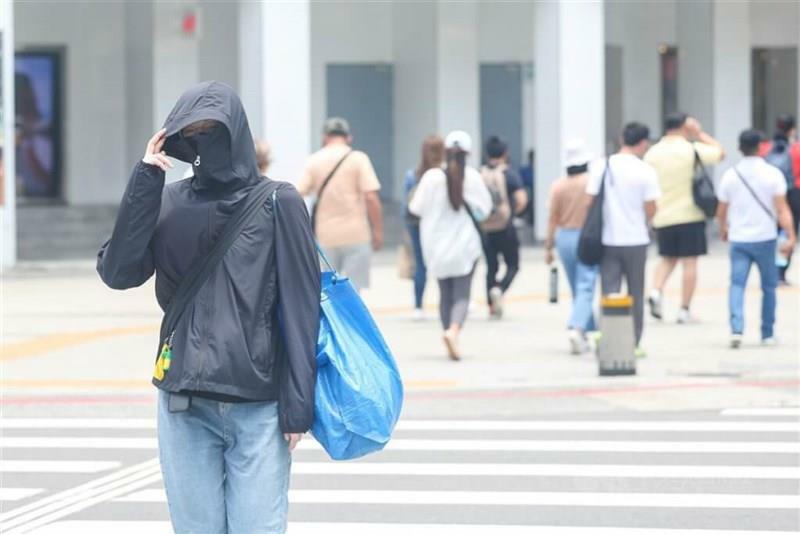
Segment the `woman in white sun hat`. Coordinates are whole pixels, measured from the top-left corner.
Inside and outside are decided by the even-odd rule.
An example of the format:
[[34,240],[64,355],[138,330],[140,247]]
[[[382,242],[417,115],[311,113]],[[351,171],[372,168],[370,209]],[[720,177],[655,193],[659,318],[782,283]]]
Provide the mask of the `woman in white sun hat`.
[[444,331],[443,338],[449,358],[459,360],[461,355],[458,343],[458,338],[467,316],[473,272],[483,250],[481,236],[478,229],[478,223],[489,215],[492,205],[490,194],[477,170],[466,165],[466,160],[472,149],[472,139],[465,131],[453,131],[445,138],[446,160],[445,168],[434,168],[425,172],[409,205],[409,211],[420,218],[420,228],[423,254],[428,272],[438,280],[440,291],[440,317]]
[[572,354],[578,355],[588,350],[588,346],[586,333],[596,330],[593,311],[594,294],[598,269],[594,266],[586,265],[579,260],[577,252],[581,229],[588,211],[588,204],[585,199],[586,184],[589,178],[588,169],[592,156],[587,150],[583,141],[578,139],[573,139],[567,143],[565,164],[566,174],[552,183],[549,200],[549,222],[546,243],[546,260],[549,265],[554,261],[553,248],[556,248],[571,289],[573,297],[573,305],[568,324],[568,338]]

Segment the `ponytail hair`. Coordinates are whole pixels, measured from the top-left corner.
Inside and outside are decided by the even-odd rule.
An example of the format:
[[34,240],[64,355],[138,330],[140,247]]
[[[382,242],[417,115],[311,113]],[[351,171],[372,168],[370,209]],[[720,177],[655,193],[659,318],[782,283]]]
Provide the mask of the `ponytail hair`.
[[466,159],[467,153],[457,148],[447,149],[446,165],[445,174],[446,172],[448,198],[453,209],[458,212],[464,203],[464,182]]

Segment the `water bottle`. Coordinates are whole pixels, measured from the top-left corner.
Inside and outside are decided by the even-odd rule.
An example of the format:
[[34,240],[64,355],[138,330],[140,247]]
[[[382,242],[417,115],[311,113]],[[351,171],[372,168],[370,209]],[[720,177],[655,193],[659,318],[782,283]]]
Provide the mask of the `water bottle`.
[[784,243],[788,242],[788,237],[784,230],[780,230],[777,241],[777,245],[775,259],[775,263],[776,267],[780,268],[784,268],[788,266],[788,257],[783,254],[780,250]]
[[549,277],[549,303],[558,303],[559,283],[559,277],[557,265],[553,264],[550,268]]

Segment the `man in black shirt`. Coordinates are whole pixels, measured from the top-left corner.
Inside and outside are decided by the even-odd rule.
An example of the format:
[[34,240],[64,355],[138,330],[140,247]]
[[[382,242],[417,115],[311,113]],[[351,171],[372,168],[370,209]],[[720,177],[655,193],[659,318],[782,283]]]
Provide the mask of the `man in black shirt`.
[[[497,136],[491,136],[486,143],[487,165],[482,168],[481,174],[492,196],[493,209],[483,226],[486,233],[487,275],[487,298],[490,309],[490,317],[501,318],[503,313],[503,297],[519,270],[519,252],[520,244],[513,222],[514,216],[524,213],[528,202],[528,197],[518,174],[508,164],[508,145]],[[498,259],[501,255],[506,266],[503,278],[497,279],[500,264]]]

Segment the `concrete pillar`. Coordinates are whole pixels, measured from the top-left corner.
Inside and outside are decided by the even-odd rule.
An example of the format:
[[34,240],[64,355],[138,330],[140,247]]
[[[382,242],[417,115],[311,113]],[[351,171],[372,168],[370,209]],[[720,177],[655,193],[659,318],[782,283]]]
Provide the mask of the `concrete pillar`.
[[738,136],[740,131],[750,126],[752,122],[751,49],[749,7],[747,3],[716,0],[713,7],[713,48],[712,87],[713,91],[712,124],[706,125],[709,129],[713,126],[713,132],[723,145],[730,160],[737,160]]
[[0,266],[5,267],[13,266],[17,259],[16,213],[15,162],[14,140],[15,136],[14,115],[14,30],[13,0],[0,0],[0,34],[2,34],[2,71],[0,75],[2,79],[2,100],[0,106],[2,114],[3,159],[3,201],[0,207],[0,222],[2,226],[0,230],[0,256]]
[[[480,117],[478,43],[477,21],[478,7],[477,2],[461,2],[457,4],[441,1],[437,3],[437,44],[436,53],[438,62],[437,79],[438,122],[440,131],[444,134],[452,130],[463,130],[470,134],[474,143],[480,143]],[[481,152],[477,145],[473,151],[473,165],[478,164]]]
[[311,132],[311,37],[310,14],[311,6],[309,0],[297,0],[293,2],[261,2],[261,67],[262,109],[261,128],[262,134],[272,146],[274,160],[270,174],[273,178],[294,182],[298,180],[303,164],[311,149],[313,140],[320,138],[321,132]]
[[[714,48],[714,12],[715,4],[714,0],[695,0],[691,2],[676,2],[676,31],[679,59],[678,67],[679,105],[681,110],[698,118],[708,132],[715,132],[714,118],[713,63],[715,59]],[[729,39],[735,39],[739,37],[732,31]],[[722,31],[727,31],[723,26]]]
[[239,93],[250,123],[250,127],[254,137],[259,138],[263,136],[263,104],[262,99],[263,67],[261,60],[263,36],[262,8],[260,3],[244,1],[238,3],[239,11],[238,31],[239,39],[238,45],[239,55]]
[[[154,42],[153,38],[154,28],[154,5],[126,3],[124,7],[125,49],[125,122],[126,140],[125,161],[121,163],[124,168],[132,167],[142,156],[147,141],[160,126],[165,117],[156,118],[154,110]],[[128,175],[122,171],[118,178],[122,188],[127,183]]]
[[535,220],[537,238],[545,238],[547,217],[546,202],[550,184],[564,172],[564,145],[569,139],[577,137],[585,140],[589,149],[598,157],[604,154],[605,121],[604,98],[604,6],[602,2],[575,2],[567,0],[536,3],[535,20],[535,55],[536,117]]
[[394,2],[392,8],[392,25],[394,68],[394,175],[398,181],[394,191],[402,191],[400,184],[406,170],[416,165],[419,159],[421,141],[428,135],[439,132],[437,105],[437,56],[434,52],[437,48],[437,4],[433,2],[414,3],[408,2]]

